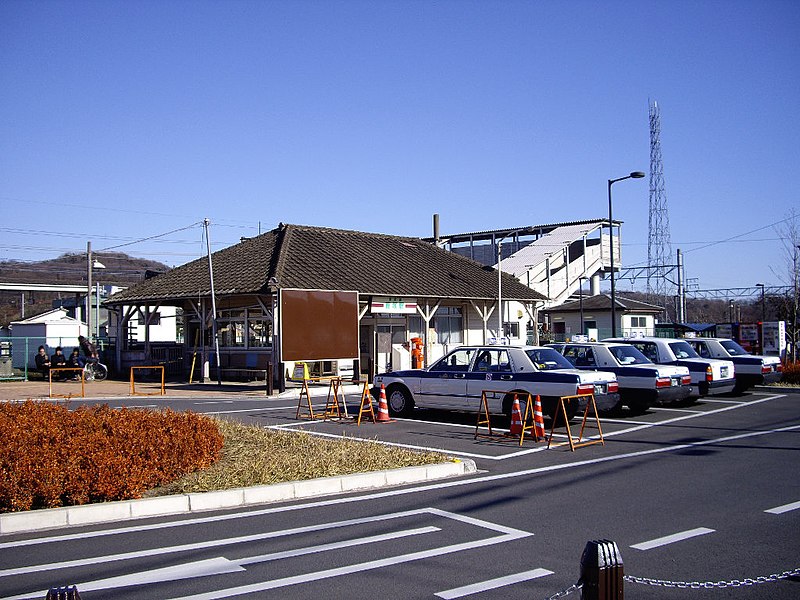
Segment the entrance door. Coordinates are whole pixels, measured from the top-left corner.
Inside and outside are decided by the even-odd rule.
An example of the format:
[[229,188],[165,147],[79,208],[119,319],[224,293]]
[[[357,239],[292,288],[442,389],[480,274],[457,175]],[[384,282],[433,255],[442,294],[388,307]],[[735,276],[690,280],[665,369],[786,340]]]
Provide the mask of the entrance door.
[[403,344],[406,340],[406,327],[404,323],[400,324],[391,323],[393,324],[379,324],[376,328],[376,369],[377,373],[387,372],[403,368],[403,365],[392,365],[392,345]]

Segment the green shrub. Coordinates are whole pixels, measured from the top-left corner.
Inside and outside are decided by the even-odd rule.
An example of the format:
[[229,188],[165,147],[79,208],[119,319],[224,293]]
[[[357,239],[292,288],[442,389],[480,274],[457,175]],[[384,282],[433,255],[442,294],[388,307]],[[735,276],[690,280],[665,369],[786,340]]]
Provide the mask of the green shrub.
[[0,446],[0,511],[16,511],[128,499],[141,497],[146,490],[173,480],[187,473],[210,466],[219,458],[223,440],[215,421],[195,413],[136,409],[111,409],[106,405],[68,410],[67,405],[30,401],[0,404],[0,429],[3,433],[3,442]]

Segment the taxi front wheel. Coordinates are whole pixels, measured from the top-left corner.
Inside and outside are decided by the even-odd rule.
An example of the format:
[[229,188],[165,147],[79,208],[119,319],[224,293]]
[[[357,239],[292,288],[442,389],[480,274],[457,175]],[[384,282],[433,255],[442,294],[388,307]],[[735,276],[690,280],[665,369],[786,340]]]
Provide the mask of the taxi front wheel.
[[395,416],[408,416],[412,413],[414,406],[414,401],[409,391],[404,387],[397,385],[391,385],[387,390],[387,402],[390,415]]

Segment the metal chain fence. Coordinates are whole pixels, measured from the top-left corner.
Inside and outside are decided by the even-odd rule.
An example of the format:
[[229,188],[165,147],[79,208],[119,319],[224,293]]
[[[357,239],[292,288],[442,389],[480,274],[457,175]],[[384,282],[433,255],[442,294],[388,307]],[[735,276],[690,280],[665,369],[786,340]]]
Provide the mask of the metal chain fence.
[[[713,589],[746,587],[800,576],[800,567],[796,569],[766,576],[761,576],[754,578],[747,578],[740,580],[699,582],[695,581],[689,582],[665,580],[627,575],[622,576],[625,582],[660,587],[682,589]],[[579,581],[568,588],[545,598],[545,600],[556,600],[567,596],[583,588],[583,583]]]
[[721,581],[691,582],[674,581],[655,579],[626,575],[623,577],[626,582],[635,583],[651,586],[686,589],[699,589],[732,588],[744,587],[767,583],[790,578],[800,576],[800,567],[793,570],[767,576],[761,576],[754,578],[748,578],[740,580]]
[[552,595],[544,600],[557,600],[558,598],[562,598],[569,595],[574,592],[579,590],[583,587],[581,582],[577,582],[577,583],[562,591]]

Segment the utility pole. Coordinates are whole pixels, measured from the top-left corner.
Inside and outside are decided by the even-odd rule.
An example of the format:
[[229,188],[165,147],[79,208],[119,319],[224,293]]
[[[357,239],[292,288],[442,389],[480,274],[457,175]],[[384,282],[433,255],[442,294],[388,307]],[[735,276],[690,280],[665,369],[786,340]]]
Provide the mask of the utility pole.
[[210,283],[210,287],[212,310],[212,333],[214,341],[217,371],[217,382],[221,387],[221,365],[219,351],[219,346],[217,322],[217,317],[214,282],[213,267],[210,244],[209,227],[210,221],[206,217],[203,222],[204,224],[207,249]]
[[91,315],[92,309],[91,305],[92,283],[92,254],[91,241],[87,241],[87,285],[86,308],[87,337],[91,339],[92,335],[92,319]]
[[678,298],[678,310],[677,321],[680,323],[686,323],[686,295],[684,281],[684,274],[683,257],[681,249],[677,249],[677,276],[678,288],[677,292]]

